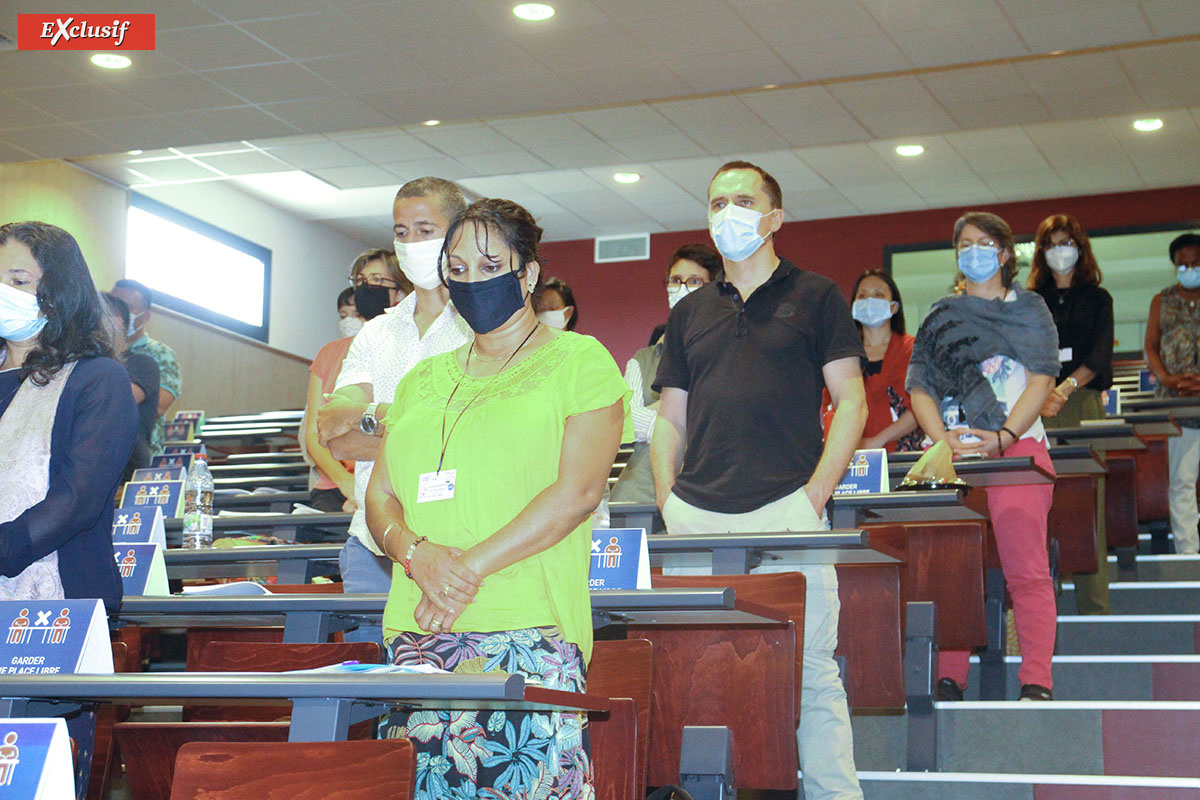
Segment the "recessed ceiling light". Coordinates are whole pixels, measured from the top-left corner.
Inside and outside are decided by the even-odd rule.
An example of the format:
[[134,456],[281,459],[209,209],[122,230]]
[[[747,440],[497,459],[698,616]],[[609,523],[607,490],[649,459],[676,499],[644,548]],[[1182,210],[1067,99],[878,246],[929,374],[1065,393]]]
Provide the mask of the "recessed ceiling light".
[[101,68],[115,70],[128,68],[132,63],[131,59],[122,55],[99,53],[90,57],[91,64]]
[[1141,132],[1152,132],[1161,129],[1164,125],[1163,121],[1159,118],[1147,118],[1134,121],[1133,128]]
[[513,7],[512,12],[517,18],[528,21],[544,21],[549,19],[555,14],[555,10],[552,5],[541,3],[521,3]]
[[916,144],[910,144],[908,145],[900,145],[895,148],[895,152],[900,156],[905,157],[915,157],[924,153],[925,149],[922,145]]
[[613,174],[613,180],[619,183],[626,184],[631,184],[636,183],[641,180],[641,174],[634,172],[618,172]]
[[761,88],[765,90],[771,90],[777,88],[779,84],[771,83],[769,84],[764,84]]
[[436,119],[431,119],[424,121],[423,126],[433,127],[441,124],[441,121]]
[[140,149],[135,149],[127,151],[127,155],[134,156],[142,155],[144,151]]

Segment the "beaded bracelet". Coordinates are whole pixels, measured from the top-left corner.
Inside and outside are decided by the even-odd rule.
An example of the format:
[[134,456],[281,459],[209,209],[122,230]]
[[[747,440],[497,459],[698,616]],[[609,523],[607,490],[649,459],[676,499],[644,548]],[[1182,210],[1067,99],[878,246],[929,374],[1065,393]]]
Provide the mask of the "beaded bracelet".
[[415,579],[410,568],[411,560],[416,548],[419,544],[428,540],[424,535],[416,539],[408,549],[404,559],[400,562],[403,568],[405,575],[410,579]]

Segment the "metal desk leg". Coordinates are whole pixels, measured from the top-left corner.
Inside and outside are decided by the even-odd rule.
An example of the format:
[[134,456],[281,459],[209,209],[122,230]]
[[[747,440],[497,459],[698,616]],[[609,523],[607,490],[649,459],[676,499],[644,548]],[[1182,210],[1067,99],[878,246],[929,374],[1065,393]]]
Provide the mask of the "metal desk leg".
[[980,700],[1006,700],[1006,679],[1005,659],[1007,639],[1006,632],[1005,605],[1006,587],[1002,570],[998,568],[989,568],[986,573],[985,596],[985,615],[987,630],[987,647],[980,655]]
[[833,530],[848,530],[856,528],[858,525],[857,514],[855,508],[845,507],[839,507],[835,504],[830,513],[830,525]]
[[904,660],[905,687],[907,711],[907,770],[912,771],[936,771],[937,739],[936,714],[934,704],[934,685],[937,648],[936,643],[935,609],[933,602],[909,602],[906,608],[906,626]]
[[309,559],[285,559],[278,561],[277,582],[281,584],[301,584],[306,583],[311,579],[312,563]]
[[351,700],[331,698],[306,698],[293,700],[289,740],[293,742],[341,741],[346,740],[350,723]]
[[284,631],[284,643],[318,643],[327,642],[330,634],[334,630],[331,619],[332,615],[328,612],[294,612],[286,615]]
[[732,761],[733,755],[732,732],[725,726],[684,726],[682,734],[680,766],[680,785],[696,800],[731,800],[736,797],[736,790],[733,784],[733,772]]
[[1169,538],[1171,531],[1169,521],[1165,520],[1155,520],[1148,523],[1148,526],[1151,537],[1151,554],[1169,554],[1173,552],[1173,548]]
[[1115,552],[1117,560],[1117,575],[1116,580],[1124,582],[1138,581],[1137,548],[1117,548]]
[[717,575],[742,574],[748,574],[751,568],[761,563],[761,558],[754,558],[747,548],[736,548],[714,547],[712,554],[712,574]]

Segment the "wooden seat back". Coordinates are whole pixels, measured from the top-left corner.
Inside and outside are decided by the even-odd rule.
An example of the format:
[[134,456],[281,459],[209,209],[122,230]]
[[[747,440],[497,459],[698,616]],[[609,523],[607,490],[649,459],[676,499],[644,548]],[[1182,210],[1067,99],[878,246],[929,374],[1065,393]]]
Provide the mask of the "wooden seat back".
[[1056,477],[1052,504],[1048,518],[1048,536],[1058,542],[1060,571],[1066,573],[1089,573],[1097,571],[1097,516],[1096,479],[1094,475],[1072,474],[1061,474]]
[[[607,712],[589,712],[589,733],[595,793],[596,800],[642,800],[645,796],[644,785],[639,790],[637,753],[639,732],[637,704],[633,699],[626,697],[609,697]],[[589,693],[595,693],[589,686]]]
[[125,764],[125,777],[130,800],[161,800],[170,794],[177,753],[183,745],[192,742],[287,742],[290,723],[284,722],[176,722],[154,723],[121,722],[114,727],[116,742]]
[[[633,700],[636,717],[634,752],[635,797],[642,798],[646,793],[646,775],[649,742],[653,672],[653,647],[650,641],[643,639],[596,641],[588,668],[587,689],[589,693],[614,698],[629,698]],[[591,727],[592,734],[593,760],[598,771],[609,768],[600,757],[602,746],[606,748],[617,726],[593,720]],[[614,744],[623,745],[619,737]],[[597,776],[598,788],[601,779]]]
[[1105,507],[1107,544],[1111,548],[1136,548],[1138,544],[1138,498],[1137,465],[1133,455],[1110,452],[1105,454],[1107,474],[1105,482]]
[[404,739],[384,739],[371,741],[255,743],[192,743],[182,746],[178,754],[170,798],[174,800],[295,800],[305,798],[334,797],[338,800],[377,800],[382,797],[398,800],[410,800],[414,794],[416,755],[412,743]]

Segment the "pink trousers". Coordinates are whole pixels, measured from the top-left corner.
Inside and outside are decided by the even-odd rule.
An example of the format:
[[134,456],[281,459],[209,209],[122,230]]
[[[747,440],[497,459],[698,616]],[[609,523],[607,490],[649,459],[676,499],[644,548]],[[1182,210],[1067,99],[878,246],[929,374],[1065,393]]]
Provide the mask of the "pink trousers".
[[[1019,678],[1021,684],[1036,684],[1052,689],[1051,661],[1055,645],[1057,610],[1047,551],[1047,520],[1053,497],[1053,484],[991,487],[987,489],[989,514],[1008,591],[1012,599],[1016,630],[1022,656]],[[961,687],[966,685],[969,663],[968,651],[944,651],[939,654],[938,678],[953,678]],[[1005,451],[1005,456],[1033,456],[1035,463],[1054,475],[1054,470],[1044,442],[1023,438]]]

